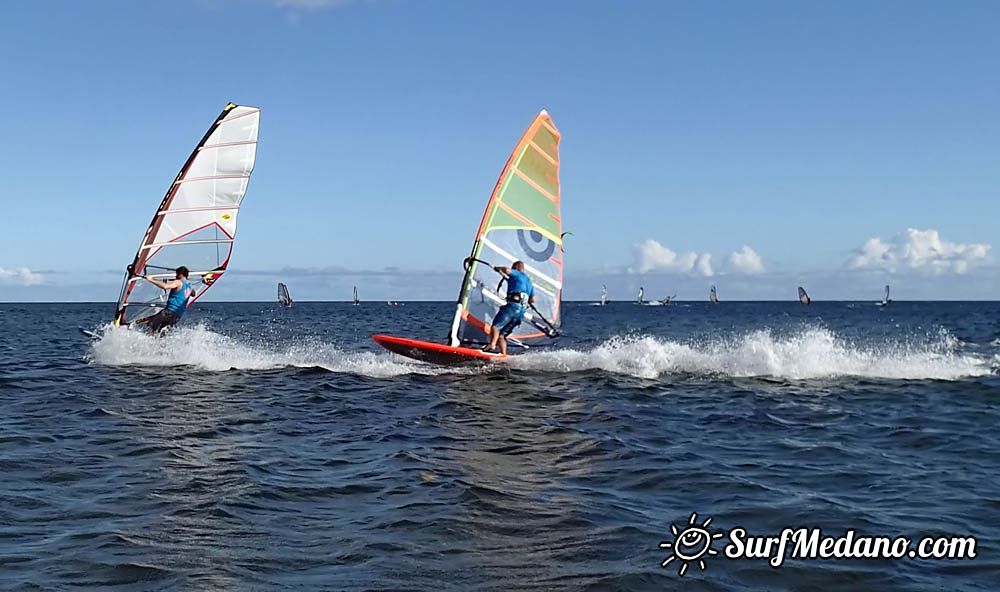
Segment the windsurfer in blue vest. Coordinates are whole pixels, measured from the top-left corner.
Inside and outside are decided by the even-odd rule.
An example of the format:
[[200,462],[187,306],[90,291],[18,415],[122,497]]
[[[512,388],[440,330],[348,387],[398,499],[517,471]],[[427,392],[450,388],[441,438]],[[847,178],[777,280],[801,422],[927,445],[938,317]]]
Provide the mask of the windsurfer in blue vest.
[[499,266],[494,267],[495,271],[505,276],[507,281],[507,291],[506,302],[499,310],[493,320],[489,335],[490,343],[483,347],[483,351],[494,351],[499,343],[500,353],[506,355],[507,351],[506,337],[512,333],[520,324],[528,307],[534,303],[534,289],[530,278],[524,271],[525,267],[523,262],[517,260],[510,268]]
[[142,278],[163,290],[170,290],[164,310],[160,310],[157,314],[137,322],[146,326],[147,331],[152,334],[157,334],[166,328],[172,326],[178,322],[195,296],[195,291],[188,282],[189,272],[187,267],[181,266],[175,270],[176,276],[174,280],[168,281],[163,281],[144,275]]

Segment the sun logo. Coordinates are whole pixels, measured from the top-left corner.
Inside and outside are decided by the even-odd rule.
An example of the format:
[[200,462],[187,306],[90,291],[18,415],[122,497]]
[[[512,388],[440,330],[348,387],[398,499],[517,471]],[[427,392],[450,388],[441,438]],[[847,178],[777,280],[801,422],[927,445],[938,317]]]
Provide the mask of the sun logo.
[[705,571],[706,565],[702,557],[718,555],[717,551],[711,548],[712,540],[724,537],[722,532],[712,534],[707,528],[713,519],[707,518],[702,524],[697,524],[697,514],[692,512],[688,525],[681,531],[675,524],[671,524],[671,531],[675,538],[671,541],[664,541],[659,544],[660,549],[670,549],[672,553],[661,562],[661,567],[666,567],[676,559],[680,564],[678,576],[684,576],[690,564],[696,561],[701,571]]

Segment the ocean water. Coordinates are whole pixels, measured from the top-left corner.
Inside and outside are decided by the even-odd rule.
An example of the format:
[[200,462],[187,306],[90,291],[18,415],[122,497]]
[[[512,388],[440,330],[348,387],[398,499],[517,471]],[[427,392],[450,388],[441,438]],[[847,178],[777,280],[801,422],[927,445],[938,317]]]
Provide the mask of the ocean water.
[[[447,329],[454,304],[298,303],[288,310],[269,303],[198,303],[177,330],[160,340],[128,331],[109,332],[92,343],[76,327],[99,328],[114,312],[109,304],[0,304],[0,589],[217,590],[993,590],[1000,578],[1000,303],[897,302],[884,309],[869,303],[681,303],[667,307],[565,305],[565,336],[552,348],[534,350],[494,367],[447,369],[405,360],[382,351],[369,340],[373,332],[440,340]],[[761,559],[727,559],[721,550],[678,576],[678,561],[661,568],[673,523],[683,528],[692,513],[724,532],[739,526],[761,537],[800,527],[883,536],[973,536],[977,542],[975,559],[790,559],[777,570]]]

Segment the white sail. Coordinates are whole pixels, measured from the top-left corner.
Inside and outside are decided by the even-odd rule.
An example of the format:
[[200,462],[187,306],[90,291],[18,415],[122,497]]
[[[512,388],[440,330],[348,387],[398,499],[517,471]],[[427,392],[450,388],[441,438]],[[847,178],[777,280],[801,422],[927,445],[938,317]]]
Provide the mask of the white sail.
[[189,268],[196,301],[227,270],[236,234],[237,216],[255,163],[260,111],[257,107],[239,106],[229,102],[216,119],[183,166],[163,198],[127,271],[119,298],[115,325],[127,324],[154,314],[165,306],[165,293],[140,277],[146,275],[160,279],[173,279],[175,268],[181,266]]

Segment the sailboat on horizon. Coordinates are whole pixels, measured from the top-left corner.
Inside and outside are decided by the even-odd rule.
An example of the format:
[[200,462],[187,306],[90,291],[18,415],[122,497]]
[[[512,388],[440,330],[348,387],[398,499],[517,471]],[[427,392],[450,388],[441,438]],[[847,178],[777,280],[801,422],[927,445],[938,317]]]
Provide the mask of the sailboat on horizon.
[[807,304],[807,305],[811,303],[811,298],[803,287],[799,285],[798,290],[798,300],[803,304]]
[[281,306],[288,307],[292,305],[293,301],[288,290],[287,286],[282,282],[278,282],[277,286],[278,296],[278,302]]
[[597,306],[605,306],[609,304],[610,300],[608,299],[608,295],[606,285],[602,285],[600,300],[597,302],[591,304]]
[[885,284],[885,290],[883,298],[881,301],[876,303],[877,306],[886,306],[892,302],[890,295],[890,286]]

